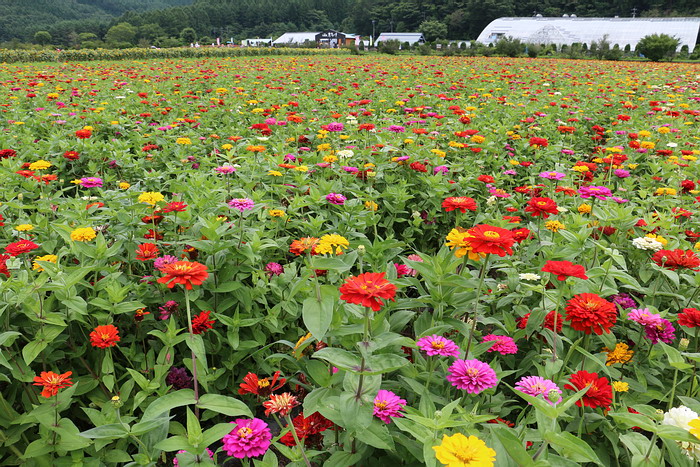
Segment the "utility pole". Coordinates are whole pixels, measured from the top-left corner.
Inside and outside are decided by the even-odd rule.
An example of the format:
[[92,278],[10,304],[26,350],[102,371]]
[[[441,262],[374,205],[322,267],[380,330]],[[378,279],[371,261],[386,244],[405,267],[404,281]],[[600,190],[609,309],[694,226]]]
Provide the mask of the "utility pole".
[[632,10],[632,18],[635,18],[636,16],[636,14],[638,10],[636,7],[633,7]]

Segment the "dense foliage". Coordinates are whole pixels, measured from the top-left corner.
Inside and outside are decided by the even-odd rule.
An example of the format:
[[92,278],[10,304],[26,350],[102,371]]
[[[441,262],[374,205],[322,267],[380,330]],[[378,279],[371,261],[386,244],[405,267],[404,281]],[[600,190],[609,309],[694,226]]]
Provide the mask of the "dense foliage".
[[494,465],[532,467],[594,465],[692,467],[700,457],[700,331],[700,235],[698,213],[700,99],[695,65],[493,58],[318,55],[0,65],[0,465],[171,465],[176,453],[179,466],[210,465],[235,457],[258,466]]
[[[44,1],[20,2],[0,0],[0,41],[15,38],[25,42],[31,41],[36,32],[45,29],[52,37],[53,44],[64,47],[95,46],[95,40],[103,41],[108,29],[120,23],[128,23],[137,29],[133,44],[170,46],[173,39],[179,39],[183,29],[193,27],[201,43],[209,43],[217,37],[227,40],[232,37],[237,41],[251,37],[275,37],[290,31],[314,31],[330,28],[367,36],[374,32],[378,34],[383,31],[412,32],[427,28],[431,31],[446,31],[439,39],[475,39],[490,21],[501,16],[531,16],[538,13],[548,17],[574,13],[581,17],[644,16],[700,16],[700,7],[695,0],[622,0],[615,2],[596,0],[573,2],[561,0],[457,0],[300,0],[153,0],[146,2],[130,0],[76,3],[72,0],[51,1],[52,8],[43,8]],[[162,4],[181,5],[172,8],[152,10]],[[95,34],[95,38],[80,37],[80,34]],[[127,12],[120,16],[125,10],[150,10]],[[106,21],[108,13],[112,14],[111,21]]]

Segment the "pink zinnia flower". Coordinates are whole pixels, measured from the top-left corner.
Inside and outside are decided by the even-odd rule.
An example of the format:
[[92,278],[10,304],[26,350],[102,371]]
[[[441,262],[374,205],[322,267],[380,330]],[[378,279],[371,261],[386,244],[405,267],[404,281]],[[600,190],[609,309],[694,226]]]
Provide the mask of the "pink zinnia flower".
[[643,309],[632,309],[628,314],[626,319],[631,320],[643,326],[655,326],[661,321],[661,316],[658,314],[651,313],[647,307]]
[[[423,260],[419,255],[415,254],[412,254],[407,257],[408,261],[409,260],[417,262],[423,262]],[[408,274],[415,277],[418,273],[419,272],[412,268],[409,268],[409,270]]]
[[496,386],[498,379],[494,370],[487,364],[476,359],[466,360],[456,360],[448,369],[450,373],[447,378],[453,385],[460,389],[466,390],[468,393],[477,394],[485,390]]
[[383,390],[379,390],[374,402],[373,414],[386,423],[390,423],[392,417],[403,417],[404,415],[400,412],[404,407],[406,405],[407,401],[398,397],[396,394],[391,391]]
[[170,255],[165,255],[161,257],[154,260],[154,268],[158,270],[163,270],[161,269],[168,265],[178,261],[178,260],[179,259],[174,256]]
[[256,457],[263,454],[268,450],[272,436],[267,424],[264,421],[257,418],[251,419],[238,419],[231,423],[237,424],[232,431],[222,439],[223,445],[223,449],[228,455],[241,459],[248,457]]
[[411,274],[411,271],[415,271],[414,270],[403,264],[398,263],[394,263],[394,266],[396,270],[397,276],[398,278]]
[[276,262],[270,262],[266,264],[265,270],[270,278],[274,275],[279,275],[283,273],[284,269],[282,265]]
[[552,180],[560,180],[566,177],[566,174],[554,171],[550,171],[546,172],[543,172],[539,174],[539,178],[540,177]]
[[529,377],[524,377],[515,385],[514,389],[534,397],[543,396],[546,401],[552,405],[557,404],[561,399],[562,390],[552,381],[538,376],[527,376]]
[[219,173],[224,174],[230,174],[236,171],[236,168],[232,166],[226,165],[215,168],[214,170]]
[[236,198],[228,202],[228,205],[232,208],[239,210],[241,212],[248,210],[252,210],[254,206],[254,200],[247,198]]
[[80,179],[81,185],[86,188],[95,187],[102,187],[103,185],[103,181],[101,178],[97,177],[85,177]]
[[581,198],[589,198],[593,197],[597,199],[605,200],[612,195],[611,190],[606,187],[602,186],[587,186],[579,188],[578,193]]
[[326,126],[327,131],[332,132],[339,132],[344,130],[344,126],[342,123],[338,122],[332,122],[327,125]]
[[422,350],[425,351],[428,356],[440,355],[441,356],[450,356],[455,357],[459,355],[459,347],[451,340],[439,335],[434,334],[431,336],[427,336],[420,339],[416,342],[417,346]]
[[502,355],[513,354],[517,353],[518,348],[514,341],[511,337],[498,335],[489,334],[483,337],[483,342],[492,341],[494,342],[492,346],[486,352],[498,352]]
[[652,344],[656,344],[660,341],[670,345],[675,338],[675,329],[670,321],[659,317],[659,321],[654,325],[649,325],[645,326],[645,336],[650,340]]
[[337,205],[343,205],[345,202],[347,198],[341,194],[337,193],[330,193],[324,198],[332,204]]

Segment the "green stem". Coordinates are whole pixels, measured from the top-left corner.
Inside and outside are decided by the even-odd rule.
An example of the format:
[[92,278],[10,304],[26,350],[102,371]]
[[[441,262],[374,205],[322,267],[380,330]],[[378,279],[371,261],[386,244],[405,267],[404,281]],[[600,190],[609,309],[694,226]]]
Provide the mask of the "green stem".
[[[198,405],[199,401],[199,391],[197,375],[197,363],[195,351],[191,349],[192,369],[194,386],[195,404],[195,415],[198,420],[199,418],[199,409]],[[189,290],[185,288],[185,298],[186,306],[187,318],[189,333],[189,339],[192,341],[194,338],[192,323],[191,309],[189,295]]]
[[652,450],[655,445],[655,444],[657,437],[657,433],[654,433],[648,449],[645,455],[644,459],[648,460],[650,457]]
[[580,439],[582,435],[583,431],[584,424],[585,406],[582,401],[581,406],[581,412],[579,424],[578,429],[578,438]]
[[[552,333],[553,331],[552,352],[552,362],[555,362],[557,359],[557,341],[558,335],[557,331],[558,311],[561,301],[563,293],[564,288],[562,283],[562,285],[559,289],[559,295],[558,293],[557,303],[554,311],[553,320],[553,326]],[[546,321],[546,314],[545,319]]]
[[673,406],[673,402],[675,397],[675,393],[677,381],[678,372],[678,368],[675,368],[674,372],[673,381],[672,385],[671,392],[667,408],[667,411],[671,411],[670,410]]
[[299,448],[302,456],[307,467],[312,467],[306,455],[303,445],[300,441],[297,434],[292,421],[291,416],[287,413],[286,418],[288,423],[291,428],[291,432],[296,444]]
[[[686,396],[690,397],[694,390],[695,382],[695,378],[697,366],[697,361],[694,360],[693,364],[693,368],[692,375],[688,392]],[[695,327],[695,348],[694,352],[697,354],[699,349],[700,343],[698,336],[700,329],[700,327]]]
[[465,357],[468,357],[471,344],[475,330],[477,321],[478,308],[479,300],[481,293],[482,288],[490,255],[487,254],[480,269],[479,280],[476,293],[472,315],[472,319],[473,321],[465,348]]

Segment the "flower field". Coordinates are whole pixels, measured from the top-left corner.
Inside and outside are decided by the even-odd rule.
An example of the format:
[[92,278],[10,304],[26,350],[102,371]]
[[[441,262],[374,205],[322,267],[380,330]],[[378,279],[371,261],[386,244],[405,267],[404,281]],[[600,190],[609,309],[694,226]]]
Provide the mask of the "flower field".
[[698,207],[700,200],[700,77],[694,65],[492,58],[318,56],[0,64],[0,464],[45,466],[100,465],[409,466],[693,466],[700,460],[700,274]]

